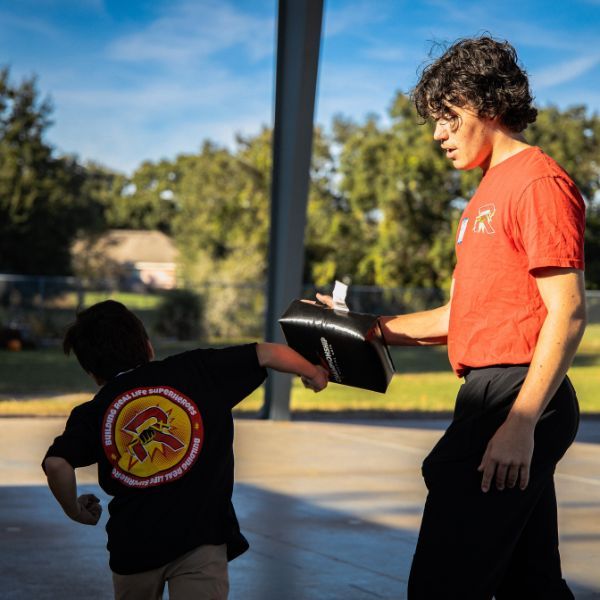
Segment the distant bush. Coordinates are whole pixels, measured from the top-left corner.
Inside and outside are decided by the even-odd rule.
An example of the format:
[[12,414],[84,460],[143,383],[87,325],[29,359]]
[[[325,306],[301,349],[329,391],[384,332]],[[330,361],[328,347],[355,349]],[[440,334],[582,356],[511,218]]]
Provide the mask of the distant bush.
[[204,334],[204,304],[202,298],[197,294],[189,290],[171,290],[167,292],[157,310],[156,319],[154,326],[156,333],[163,336],[180,340],[197,340]]

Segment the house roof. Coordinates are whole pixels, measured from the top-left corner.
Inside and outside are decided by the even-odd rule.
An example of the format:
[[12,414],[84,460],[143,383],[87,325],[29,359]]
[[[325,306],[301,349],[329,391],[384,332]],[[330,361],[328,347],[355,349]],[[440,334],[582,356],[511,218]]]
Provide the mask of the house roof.
[[[136,263],[140,262],[157,263],[175,263],[177,255],[177,250],[171,238],[159,231],[121,230],[109,230],[92,243],[93,251],[101,252],[111,259],[119,263]],[[80,240],[74,244],[73,251],[76,253],[90,247],[89,241]]]

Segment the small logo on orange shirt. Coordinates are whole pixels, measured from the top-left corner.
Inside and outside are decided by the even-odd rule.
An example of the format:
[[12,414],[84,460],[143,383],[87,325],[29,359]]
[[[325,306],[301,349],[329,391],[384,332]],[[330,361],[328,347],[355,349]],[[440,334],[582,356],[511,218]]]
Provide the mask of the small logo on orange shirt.
[[494,204],[487,204],[480,207],[478,214],[474,221],[473,232],[476,233],[482,233],[493,234],[495,231],[492,225],[492,219],[496,211]]

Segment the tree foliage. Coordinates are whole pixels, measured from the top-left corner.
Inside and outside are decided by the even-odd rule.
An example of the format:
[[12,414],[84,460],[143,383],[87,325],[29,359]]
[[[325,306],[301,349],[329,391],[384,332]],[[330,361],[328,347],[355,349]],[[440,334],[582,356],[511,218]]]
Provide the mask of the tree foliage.
[[231,262],[240,257],[251,255],[258,261],[253,276],[262,276],[265,266],[268,220],[268,193],[270,173],[270,134],[266,131],[251,142],[240,139],[237,154],[206,141],[198,155],[180,157],[181,179],[176,199],[178,210],[172,223],[173,233],[182,256],[186,274],[193,279],[203,279],[206,270],[214,280],[219,278],[219,271],[214,269],[214,264]]
[[335,183],[338,176],[334,151],[334,145],[318,127],[314,133],[310,184],[307,210],[306,249],[304,281],[313,283],[320,287],[328,286],[336,279],[351,276],[360,262],[366,249],[362,241],[366,234],[359,214],[353,211],[346,197],[338,188]]
[[105,204],[105,218],[108,227],[122,229],[159,230],[167,234],[172,234],[172,220],[176,213],[175,196],[174,192],[177,188],[181,175],[177,163],[165,159],[155,164],[149,161],[144,161],[129,179],[124,176],[113,176]]
[[260,293],[266,274],[269,214],[268,210],[271,162],[271,138],[269,130],[264,130],[254,138],[239,138],[235,152],[206,142],[198,155],[179,157],[178,161],[181,171],[181,179],[176,196],[177,212],[172,224],[174,237],[180,253],[182,270],[185,280],[190,284],[203,286],[206,302],[205,314],[211,334],[229,337],[239,336],[242,331],[261,332],[263,324],[260,320],[264,306],[264,296]]
[[526,136],[529,143],[539,146],[548,154],[554,158],[571,176],[587,200],[592,202],[600,190],[600,118],[595,114],[590,116],[585,106],[575,106],[562,111],[556,107],[551,106],[540,111],[536,122],[527,129]]
[[[109,228],[158,229],[172,236],[180,252],[180,271],[188,285],[224,284],[212,292],[219,301],[205,303],[207,319],[231,336],[246,313],[261,311],[260,301],[248,293],[245,308],[233,285],[260,287],[266,279],[272,154],[271,131],[265,128],[254,136],[239,137],[234,148],[224,148],[206,140],[198,152],[156,162],[145,161],[128,177],[93,164],[83,166],[71,157],[56,157],[44,137],[50,123],[51,105],[39,97],[34,79],[11,85],[7,69],[0,71],[0,271],[27,273],[66,273],[69,269],[69,249],[74,236]],[[454,238],[461,207],[475,191],[480,178],[479,172],[456,172],[432,138],[432,125],[421,123],[407,95],[397,93],[385,122],[372,115],[359,122],[336,117],[328,134],[318,127],[314,133],[306,235],[305,281],[324,288],[337,279],[387,287],[448,288],[454,263]],[[563,110],[551,106],[540,110],[537,122],[526,131],[527,139],[555,158],[572,175],[588,202],[588,227],[586,235],[587,286],[600,289],[600,118],[581,105]]]
[[459,180],[437,146],[432,143],[432,131],[429,125],[421,125],[412,104],[404,94],[398,94],[390,110],[390,125],[382,128],[374,118],[368,118],[364,125],[345,130],[346,139],[340,157],[341,189],[354,213],[359,215],[365,235],[365,253],[355,272],[356,282],[386,286],[441,287],[445,285],[451,271],[451,252],[447,251],[452,239],[452,216],[455,211],[452,204],[459,192]]
[[44,141],[44,133],[50,125],[51,106],[47,100],[40,100],[34,79],[25,80],[17,86],[11,83],[7,68],[0,71],[0,271],[30,274],[63,274],[70,270],[70,243],[80,229],[91,229],[100,225],[102,218],[102,207],[94,197],[94,186],[87,173],[72,157],[53,157],[52,148]]
[[586,270],[586,286],[590,289],[600,289],[600,117],[596,114],[590,115],[584,106],[575,106],[562,111],[556,107],[551,106],[539,112],[537,121],[527,131],[528,142],[539,146],[562,165],[578,186],[587,202],[587,220],[585,240]]

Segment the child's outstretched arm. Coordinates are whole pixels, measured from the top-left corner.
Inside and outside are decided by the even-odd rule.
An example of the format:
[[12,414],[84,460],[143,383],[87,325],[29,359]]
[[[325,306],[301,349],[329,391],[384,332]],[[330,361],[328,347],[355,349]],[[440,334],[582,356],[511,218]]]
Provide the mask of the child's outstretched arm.
[[300,376],[305,387],[312,389],[316,392],[320,391],[326,387],[328,382],[328,374],[327,370],[320,366],[311,363],[294,350],[289,347],[282,344],[270,343],[259,343],[256,348],[260,366],[271,368],[283,372],[295,374]]
[[85,494],[77,497],[77,489],[75,472],[72,466],[64,459],[60,457],[50,456],[44,460],[44,468],[50,489],[68,517],[77,522],[89,525],[97,525],[102,512],[99,499],[92,494]]

